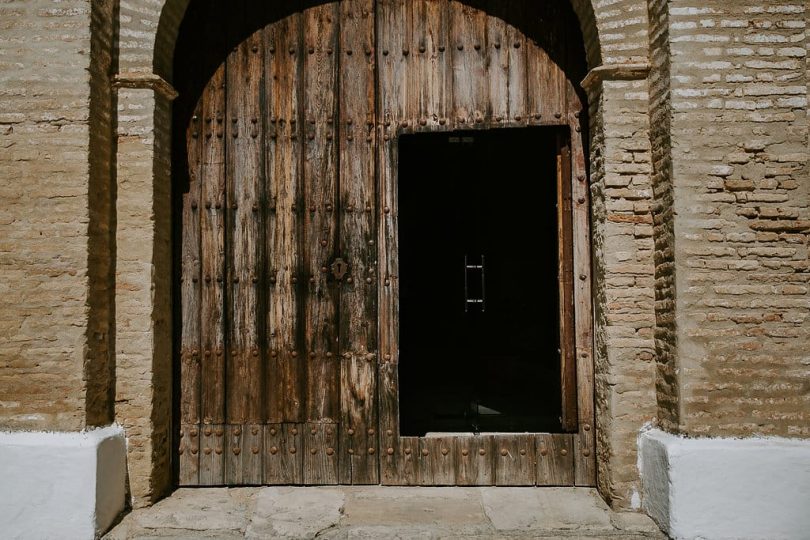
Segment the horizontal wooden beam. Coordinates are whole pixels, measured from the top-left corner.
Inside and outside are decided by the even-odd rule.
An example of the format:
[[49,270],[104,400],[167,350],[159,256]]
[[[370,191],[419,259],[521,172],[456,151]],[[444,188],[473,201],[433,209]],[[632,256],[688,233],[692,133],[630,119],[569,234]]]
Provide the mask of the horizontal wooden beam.
[[639,63],[605,64],[592,69],[586,76],[580,84],[586,90],[590,90],[593,86],[598,85],[607,80],[638,80],[646,78],[650,70],[650,66],[649,62]]
[[114,76],[113,83],[113,88],[151,89],[156,93],[169,100],[173,100],[177,98],[179,94],[170,83],[161,77],[153,73],[131,72],[118,73]]

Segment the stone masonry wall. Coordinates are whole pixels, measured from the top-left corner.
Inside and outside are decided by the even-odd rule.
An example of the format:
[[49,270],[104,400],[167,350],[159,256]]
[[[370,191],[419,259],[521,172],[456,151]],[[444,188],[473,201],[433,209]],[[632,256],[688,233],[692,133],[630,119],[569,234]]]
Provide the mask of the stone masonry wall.
[[[810,437],[810,375],[808,233],[810,226],[808,169],[806,1],[700,0],[669,1],[668,44],[671,54],[669,85],[671,116],[671,172],[661,166],[661,184],[671,183],[675,245],[660,244],[659,255],[672,248],[675,262],[675,323],[680,411],[675,428],[690,435],[739,436],[754,434]],[[666,46],[653,40],[654,49]]]
[[[105,263],[91,271],[89,267],[106,258],[110,215],[105,189],[110,185],[111,104],[108,79],[112,58],[103,52],[111,42],[113,23],[112,2],[100,2],[91,9],[90,0],[68,0],[58,3],[42,0],[3,2],[0,12],[0,201],[0,429],[29,430],[76,430],[111,419],[108,376],[89,386],[86,377],[110,371],[107,326],[110,303],[103,299],[109,288]],[[89,197],[100,203],[97,211],[90,212]],[[105,29],[102,35],[91,36],[91,28]],[[91,159],[91,147],[97,151]]]

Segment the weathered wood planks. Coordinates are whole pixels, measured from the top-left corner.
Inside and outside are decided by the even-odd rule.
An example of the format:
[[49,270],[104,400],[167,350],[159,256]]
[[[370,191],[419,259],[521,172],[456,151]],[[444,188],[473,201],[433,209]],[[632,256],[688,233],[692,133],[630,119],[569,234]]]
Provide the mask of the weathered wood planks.
[[376,405],[377,383],[377,279],[375,159],[376,148],[375,59],[373,46],[375,29],[374,0],[345,0],[340,3],[341,71],[339,94],[340,108],[339,165],[340,233],[339,257],[348,262],[348,272],[340,282],[341,291],[339,325],[339,337],[342,354],[340,374],[342,433],[348,434],[341,440],[353,453],[341,453],[341,479],[356,484],[378,484],[378,451]]
[[[447,0],[346,0],[330,3],[298,2],[295,8],[275,4],[264,7],[268,24],[261,28],[241,15],[231,18],[217,48],[230,51],[205,86],[186,135],[190,182],[182,201],[181,274],[179,480],[182,485],[381,483],[400,485],[593,485],[595,480],[589,246],[588,184],[582,133],[583,101],[567,68],[572,37],[557,29],[564,17],[558,5]],[[560,220],[564,426],[575,434],[514,434],[426,437],[400,437],[398,397],[398,350],[397,139],[402,134],[435,130],[463,130],[531,124],[565,126],[572,135],[561,139],[558,181]],[[341,280],[332,274],[332,265],[338,257],[349,266]],[[219,29],[224,16],[208,28]]]
[[303,325],[302,317],[303,305],[298,281],[302,272],[303,226],[300,209],[303,202],[300,106],[301,68],[299,59],[303,46],[301,14],[294,13],[267,27],[264,32],[268,57],[265,64],[267,136],[267,201],[266,242],[268,255],[267,278],[268,303],[266,325],[266,336],[268,355],[265,383],[265,418],[268,423],[296,422],[304,420],[306,370],[298,354]]
[[331,278],[329,269],[338,241],[337,193],[338,185],[338,161],[335,123],[338,119],[338,35],[340,24],[337,4],[333,3],[309,8],[303,12],[303,66],[301,100],[304,111],[303,142],[303,187],[305,204],[300,215],[304,222],[303,279],[304,283],[300,288],[304,301],[304,348],[302,361],[306,367],[306,419],[312,422],[339,421],[339,364],[336,354],[338,333],[337,314],[340,289]]

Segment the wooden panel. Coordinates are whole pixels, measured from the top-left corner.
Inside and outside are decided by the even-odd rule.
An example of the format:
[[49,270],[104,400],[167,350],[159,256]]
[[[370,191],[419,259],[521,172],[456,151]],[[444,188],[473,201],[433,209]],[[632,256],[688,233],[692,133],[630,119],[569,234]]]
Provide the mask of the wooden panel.
[[[201,201],[201,258],[202,290],[200,307],[202,352],[201,369],[202,388],[201,393],[201,411],[204,431],[214,429],[224,438],[223,426],[225,419],[225,356],[224,281],[226,273],[225,262],[225,222],[224,218],[225,194],[225,68],[223,64],[214,73],[204,91],[203,123],[202,130],[204,137],[202,152]],[[224,442],[220,438],[216,442],[208,441],[212,453],[202,455],[200,466],[200,483],[204,485],[218,485],[224,482]]]
[[209,486],[214,485],[223,485],[225,481],[224,470],[224,452],[227,451],[227,443],[225,439],[225,427],[222,423],[221,424],[205,425],[201,428],[200,477],[200,484]]
[[311,423],[306,424],[304,436],[303,473],[303,483],[308,484],[325,485],[338,483],[338,475],[339,437],[337,424],[329,423]]
[[574,326],[573,263],[572,210],[571,185],[571,156],[570,145],[567,134],[559,136],[557,162],[558,263],[559,303],[561,366],[562,426],[565,431],[575,431],[577,426],[577,401]]
[[493,458],[493,437],[485,435],[456,437],[455,443],[456,461],[456,485],[481,486],[492,485],[494,481]]
[[[528,114],[527,107],[527,52],[526,39],[522,32],[512,25],[507,25],[504,46],[508,51],[509,74],[508,83],[509,107],[509,120],[516,122],[524,121]],[[513,2],[510,6],[510,20],[523,21],[525,16],[524,3],[520,2]],[[495,3],[500,0],[490,0]]]
[[[499,125],[505,119],[509,119],[510,79],[510,70],[509,66],[510,54],[508,43],[507,24],[502,18],[486,15],[486,43],[488,58],[488,67],[487,71],[489,88],[489,101],[491,117],[495,126]],[[498,13],[498,3],[503,4],[497,0],[489,0],[490,13]]]
[[521,435],[511,434],[507,435],[495,436],[493,444],[496,454],[494,458],[495,466],[495,484],[501,486],[523,486],[534,485],[536,476],[535,454],[536,444],[534,435]]
[[[181,308],[180,381],[181,389],[180,412],[180,423],[185,426],[197,426],[200,422],[200,396],[201,388],[200,341],[201,337],[200,318],[201,285],[200,280],[200,214],[202,154],[201,114],[203,105],[200,101],[195,109],[186,134],[189,183],[188,191],[182,196],[182,219],[184,224],[181,241]],[[196,485],[199,481],[199,456],[197,452],[184,452],[179,458],[179,484],[184,485]]]
[[398,391],[398,364],[384,358],[379,362],[378,378],[379,418],[381,449],[385,453],[380,456],[380,482],[385,485],[415,485],[417,481],[415,465],[419,448],[417,438],[408,438],[400,437],[398,420],[399,416]]
[[450,63],[451,53],[448,49],[449,37],[449,0],[414,0],[404,7],[410,11],[403,16],[410,17],[410,26],[404,30],[410,32],[410,38],[404,49],[408,54],[407,119],[411,128],[434,128],[446,125],[448,104],[451,97],[452,81],[450,74]]
[[[407,12],[405,0],[377,2],[377,39],[379,120],[377,154],[379,192],[377,214],[378,297],[379,375],[378,385],[380,428],[384,433],[390,432],[399,437],[398,380],[397,376],[399,316],[397,209],[397,146],[395,138],[400,120],[405,117],[405,95],[407,67],[407,58],[399,53],[404,46],[403,19]],[[382,461],[382,483],[396,485],[414,483],[414,455],[419,452],[417,443],[407,463],[395,441],[393,454]],[[412,475],[405,474],[409,469]]]
[[339,401],[339,363],[334,353],[337,349],[337,308],[339,291],[328,273],[321,270],[328,268],[336,248],[337,232],[337,144],[334,137],[337,108],[337,43],[338,12],[336,2],[306,9],[303,16],[304,36],[303,66],[304,148],[303,174],[305,205],[303,216],[305,226],[304,271],[306,282],[300,289],[306,292],[305,298],[304,349],[308,356],[307,367],[306,403],[307,419],[314,422],[337,422],[340,414]]
[[488,48],[486,42],[486,31],[487,17],[484,12],[456,0],[451,0],[449,5],[453,80],[453,114],[456,127],[460,129],[481,124],[488,119],[489,97],[489,85],[487,73]]
[[379,482],[376,408],[377,308],[376,208],[375,175],[375,58],[373,54],[374,24],[374,0],[345,0],[340,3],[341,49],[340,107],[339,156],[341,221],[339,255],[349,264],[349,270],[341,284],[339,324],[340,328],[339,338],[343,355],[341,366],[341,425],[355,430],[352,444],[356,450],[353,454],[341,453],[341,468],[350,467],[351,484],[375,484]]
[[262,460],[263,426],[256,424],[246,425],[226,425],[225,430],[226,447],[225,454],[225,483],[231,485],[257,485],[262,483]]
[[445,437],[423,437],[419,439],[419,459],[418,472],[420,485],[432,486],[455,485],[456,481],[455,475],[456,467],[455,437],[449,436]]
[[[228,424],[239,426],[262,423],[262,369],[260,353],[260,322],[263,318],[259,305],[259,296],[263,246],[260,240],[261,223],[258,209],[263,197],[264,172],[263,155],[263,120],[261,112],[262,70],[262,33],[258,32],[247,38],[229,55],[226,66],[227,90],[226,100],[228,145],[226,154],[227,226],[228,243],[226,252],[229,261],[227,290],[228,344],[226,351],[226,411]],[[242,427],[228,428],[230,452],[226,452],[226,478],[229,483],[243,483],[256,484],[261,482],[261,470],[255,459],[249,459],[248,452],[235,450],[244,438],[236,434]]]
[[266,378],[266,416],[268,422],[299,421],[304,417],[304,382],[305,372],[299,358],[299,331],[300,323],[298,282],[303,226],[298,211],[301,201],[302,186],[299,176],[302,156],[300,144],[299,99],[300,86],[298,57],[301,47],[301,16],[295,13],[264,29],[268,58],[266,63],[267,117],[267,179],[268,201],[267,225],[268,277],[267,337],[269,356]]
[[574,469],[573,436],[569,434],[541,434],[536,436],[536,454],[537,468],[536,485],[541,486],[570,486],[574,484]]
[[531,38],[527,43],[527,73],[528,113],[534,119],[541,120],[545,123],[565,123],[566,95],[566,79],[564,71],[560,67],[563,57],[560,50],[560,32],[549,32],[548,28],[559,27],[560,8],[554,3],[545,3],[528,20],[528,32]]
[[302,436],[303,424],[266,424],[264,431],[265,435],[264,448],[264,483],[270,485],[297,484],[303,483]]
[[196,486],[199,482],[199,469],[200,457],[199,453],[200,447],[199,430],[199,426],[195,424],[182,424],[180,427],[180,435],[178,452],[180,463],[180,485]]

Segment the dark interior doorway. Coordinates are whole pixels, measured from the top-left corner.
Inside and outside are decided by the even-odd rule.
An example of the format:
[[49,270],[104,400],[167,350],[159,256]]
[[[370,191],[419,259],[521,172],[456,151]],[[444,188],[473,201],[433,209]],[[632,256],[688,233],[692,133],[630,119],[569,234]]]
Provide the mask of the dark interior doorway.
[[406,135],[399,142],[400,342],[400,394],[401,434],[420,435],[430,432],[561,432],[561,407],[557,184],[559,142],[564,130],[548,127]]

